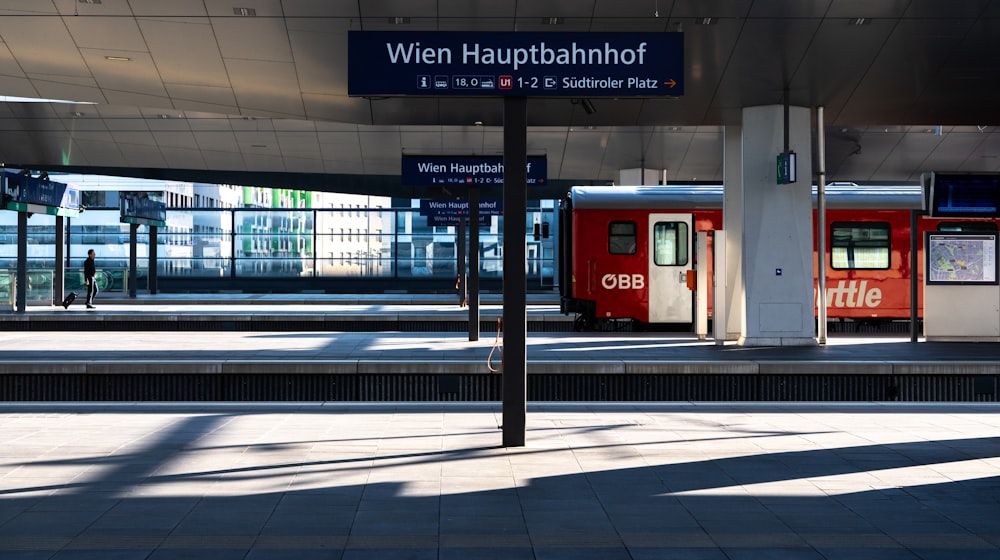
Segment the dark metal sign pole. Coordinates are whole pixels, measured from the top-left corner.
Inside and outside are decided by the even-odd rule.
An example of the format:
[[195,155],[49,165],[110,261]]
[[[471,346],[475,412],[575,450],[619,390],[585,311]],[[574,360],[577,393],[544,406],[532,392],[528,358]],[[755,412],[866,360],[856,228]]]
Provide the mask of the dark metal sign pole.
[[466,269],[466,225],[464,216],[459,216],[457,227],[456,246],[456,268],[457,272],[456,285],[456,289],[458,297],[458,302],[461,308],[466,305],[467,282]]
[[503,229],[503,393],[502,413],[503,421],[503,446],[508,447],[524,446],[526,437],[526,234],[527,97],[505,97],[503,122],[504,142]]
[[57,214],[55,221],[55,261],[52,291],[52,299],[51,303],[53,306],[60,305],[64,297],[65,285],[65,265],[64,261],[65,243],[65,224],[66,218]]
[[17,234],[17,251],[16,274],[16,286],[15,309],[15,313],[26,313],[26,308],[28,284],[27,276],[28,212],[18,211]]
[[479,262],[479,191],[477,187],[472,187],[469,191],[469,241],[468,245],[469,257],[468,292],[469,334],[469,341],[478,341],[480,332],[480,314],[479,305],[480,301]]
[[137,298],[136,286],[137,282],[137,236],[138,224],[130,224],[130,239],[128,285],[128,298]]
[[157,282],[158,252],[157,254],[158,242],[158,226],[149,225],[149,232],[147,277],[148,279],[148,291],[150,295],[156,295],[158,290]]

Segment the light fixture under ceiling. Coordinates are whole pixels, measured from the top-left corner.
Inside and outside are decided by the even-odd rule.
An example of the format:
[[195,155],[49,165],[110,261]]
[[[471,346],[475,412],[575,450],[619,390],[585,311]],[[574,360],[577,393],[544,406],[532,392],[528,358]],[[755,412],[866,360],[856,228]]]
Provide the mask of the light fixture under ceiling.
[[561,17],[547,17],[542,19],[542,25],[561,25],[565,23],[565,18]]
[[233,10],[235,15],[239,16],[248,17],[253,17],[257,15],[256,10],[257,9],[251,8],[234,7]]
[[105,59],[109,61],[121,61],[119,62],[131,61],[131,57],[119,56],[105,56]]

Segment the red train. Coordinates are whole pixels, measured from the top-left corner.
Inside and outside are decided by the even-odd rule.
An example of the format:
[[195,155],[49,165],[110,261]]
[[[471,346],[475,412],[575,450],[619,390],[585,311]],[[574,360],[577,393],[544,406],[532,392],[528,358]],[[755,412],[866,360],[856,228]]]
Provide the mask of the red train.
[[[643,324],[691,324],[694,320],[694,294],[687,278],[696,265],[712,265],[711,241],[708,255],[695,255],[695,232],[723,230],[722,214],[723,188],[718,185],[672,185],[644,187],[573,187],[560,210],[561,312],[577,314],[578,328],[591,328],[602,322],[629,320]],[[826,188],[826,232],[827,302],[829,319],[873,320],[910,319],[910,211],[922,209],[922,186],[865,186],[833,184]],[[997,231],[997,220],[963,220],[920,217],[918,221],[918,263],[922,263],[923,231]],[[814,229],[814,272],[818,266]],[[922,313],[922,300],[918,295],[918,308]],[[918,280],[922,281],[922,270],[918,269]]]

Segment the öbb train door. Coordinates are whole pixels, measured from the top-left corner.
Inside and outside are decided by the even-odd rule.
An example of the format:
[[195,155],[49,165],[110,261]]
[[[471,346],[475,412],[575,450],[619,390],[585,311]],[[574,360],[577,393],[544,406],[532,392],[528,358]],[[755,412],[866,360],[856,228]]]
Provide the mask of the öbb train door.
[[648,226],[649,254],[648,271],[649,323],[691,323],[693,319],[693,296],[687,285],[687,272],[693,270],[693,214],[669,213],[650,213]]

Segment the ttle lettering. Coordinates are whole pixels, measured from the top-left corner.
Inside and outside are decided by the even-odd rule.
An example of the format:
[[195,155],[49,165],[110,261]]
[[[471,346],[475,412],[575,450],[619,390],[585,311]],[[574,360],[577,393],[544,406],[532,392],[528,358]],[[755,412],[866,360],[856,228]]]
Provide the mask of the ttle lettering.
[[[841,279],[835,287],[827,287],[827,306],[838,308],[876,308],[882,303],[882,292],[880,288],[874,287],[869,289],[867,279],[859,282],[855,280],[847,281]],[[818,306],[819,295],[817,290],[816,298]]]

